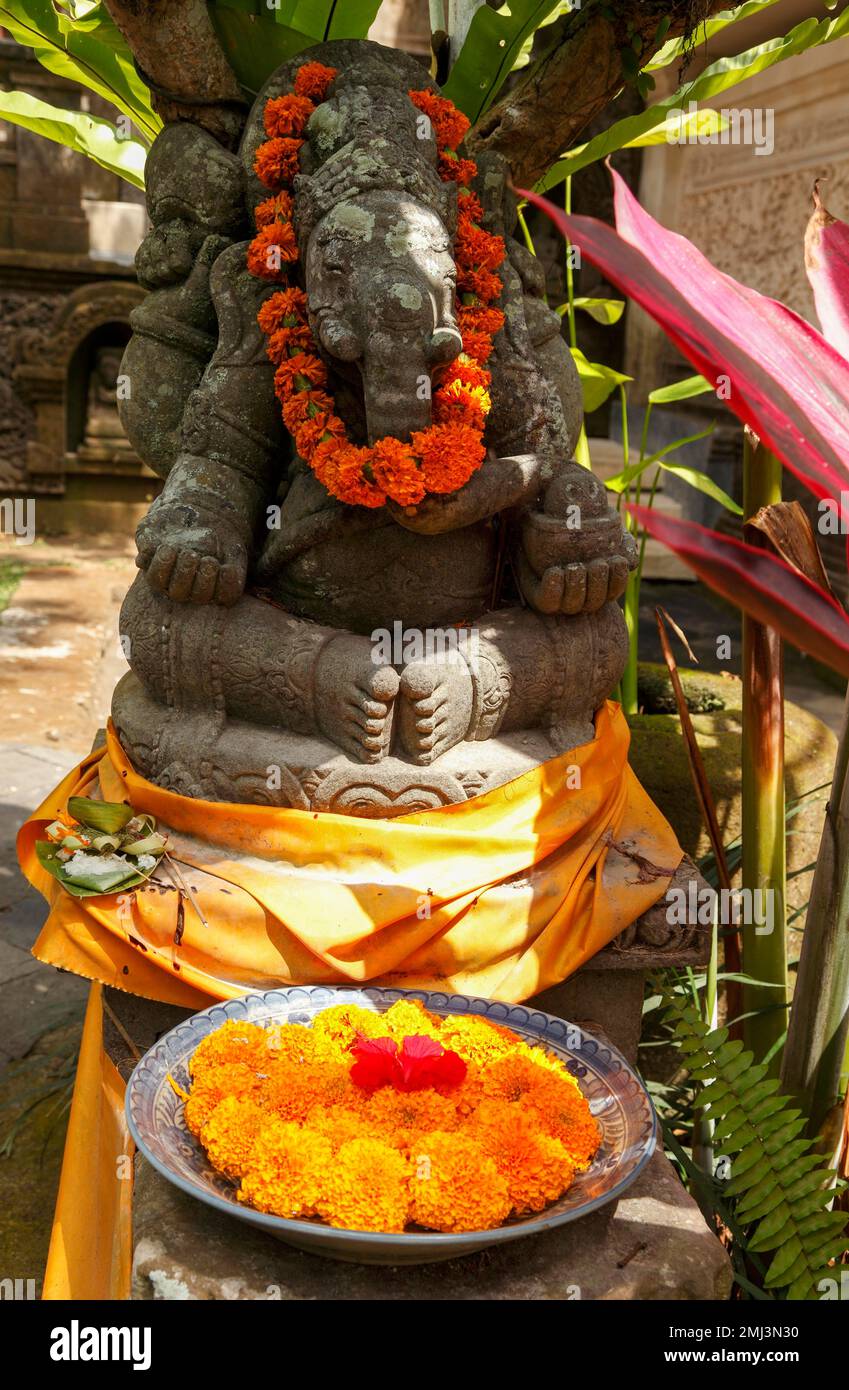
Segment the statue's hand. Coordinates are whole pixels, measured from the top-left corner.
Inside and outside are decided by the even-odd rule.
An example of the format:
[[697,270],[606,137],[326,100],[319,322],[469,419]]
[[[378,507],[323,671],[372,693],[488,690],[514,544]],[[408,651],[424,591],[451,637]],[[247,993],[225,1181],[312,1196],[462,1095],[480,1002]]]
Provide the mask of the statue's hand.
[[515,559],[521,590],[529,605],[541,614],[575,614],[598,611],[607,601],[619,598],[626,588],[629,572],[637,566],[637,549],[633,537],[622,528],[615,514],[593,529],[577,530],[568,520],[529,510],[524,514]]
[[136,530],[137,565],[144,570],[151,586],[178,602],[234,604],[242,594],[246,579],[248,559],[247,548],[237,531],[231,518],[191,502],[170,500],[164,492],[153,505]]

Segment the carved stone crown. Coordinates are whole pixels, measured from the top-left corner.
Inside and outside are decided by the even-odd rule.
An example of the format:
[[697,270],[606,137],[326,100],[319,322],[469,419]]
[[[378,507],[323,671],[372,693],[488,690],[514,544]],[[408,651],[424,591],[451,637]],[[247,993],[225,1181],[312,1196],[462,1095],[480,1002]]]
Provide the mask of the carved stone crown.
[[254,208],[269,195],[252,170],[257,148],[266,138],[263,118],[266,102],[293,89],[297,69],[307,60],[340,69],[326,101],[320,104],[310,119],[301,156],[302,173],[295,178],[296,223],[302,254],[313,228],[339,203],[375,189],[405,194],[436,212],[452,236],[456,229],[457,189],[438,178],[436,141],[407,95],[411,88],[438,90],[422,66],[395,51],[388,62],[385,50],[369,42],[340,40],[319,46],[280,68],[268,81],[254,103],[245,130],[240,154],[246,171],[249,203]]

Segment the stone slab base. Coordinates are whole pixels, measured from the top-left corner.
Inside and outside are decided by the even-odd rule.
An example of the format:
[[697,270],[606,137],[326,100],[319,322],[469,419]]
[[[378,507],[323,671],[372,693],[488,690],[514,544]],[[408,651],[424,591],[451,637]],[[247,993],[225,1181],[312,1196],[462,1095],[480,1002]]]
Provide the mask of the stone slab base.
[[552,1231],[456,1260],[418,1266],[379,1266],[348,1263],[306,1254],[203,1206],[167,1183],[142,1158],[137,1158],[134,1204],[133,1299],[138,1300],[584,1300],[720,1300],[728,1298],[731,1284],[730,1261],[664,1155],[657,1152],[643,1173],[617,1204]]
[[[726,1300],[732,1278],[729,1259],[663,1153],[658,1152],[619,1202],[563,1227],[457,1260],[419,1266],[378,1266],[348,1263],[310,1255],[214,1211],[176,1189],[137,1154],[133,1206],[133,1299],[138,1300],[565,1300]],[[123,1076],[130,1075],[136,1050],[143,1050],[185,1016],[185,1011],[106,990],[104,1043]],[[612,1015],[615,994],[627,1014],[642,991],[642,973],[608,972],[589,971],[583,982],[580,973],[540,1002],[551,1009],[558,991],[570,991],[566,1003],[591,1002],[594,1014]],[[598,1033],[600,1027],[572,1010],[567,1016]],[[621,1036],[616,1042],[632,1055],[637,1037]]]

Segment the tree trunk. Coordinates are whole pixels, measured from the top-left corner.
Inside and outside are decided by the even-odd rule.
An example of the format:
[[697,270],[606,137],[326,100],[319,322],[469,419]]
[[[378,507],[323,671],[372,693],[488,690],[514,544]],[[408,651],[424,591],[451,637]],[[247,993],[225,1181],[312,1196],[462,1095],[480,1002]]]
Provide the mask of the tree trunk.
[[131,49],[139,72],[150,88],[153,107],[165,122],[191,120],[206,129],[228,148],[236,147],[243,126],[247,104],[238,82],[215,35],[204,0],[105,0],[106,8]]
[[530,64],[523,77],[480,119],[468,140],[471,154],[495,151],[508,160],[516,185],[530,188],[625,85],[620,50],[630,47],[642,67],[659,47],[655,39],[661,19],[671,19],[667,38],[689,33],[708,16],[729,7],[728,0],[668,0],[663,4],[618,1],[602,9],[577,7],[541,33],[536,43],[546,43],[545,51]]

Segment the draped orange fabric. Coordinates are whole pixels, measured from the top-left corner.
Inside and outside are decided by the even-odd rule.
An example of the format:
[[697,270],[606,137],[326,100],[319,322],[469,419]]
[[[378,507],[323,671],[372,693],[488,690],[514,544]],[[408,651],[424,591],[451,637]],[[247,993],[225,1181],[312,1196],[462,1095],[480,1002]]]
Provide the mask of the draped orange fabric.
[[[619,707],[609,702],[597,712],[595,739],[471,800],[434,810],[383,820],[191,799],[156,786],[135,773],[110,726],[106,744],[74,770],[21,828],[18,846],[22,870],[52,906],[34,951],[38,959],[137,994],[194,1008],[251,990],[295,983],[368,983],[469,992],[516,1003],[566,978],[663,895],[682,854],[671,828],[647,797],[627,763],[629,731]],[[74,899],[39,866],[33,845],[74,794],[121,800],[155,816],[190,894],[182,892],[163,865],[149,884],[131,894]]]
[[131,1266],[131,1221],[134,1148],[124,1114],[124,1082],[103,1049],[103,1015],[101,986],[92,985],[86,1014],[42,1295],[43,1300],[122,1300],[130,1298]]

